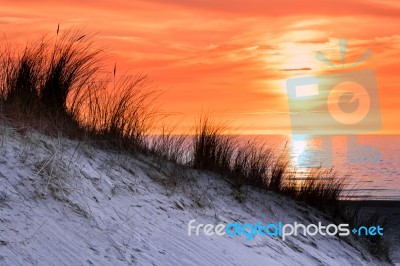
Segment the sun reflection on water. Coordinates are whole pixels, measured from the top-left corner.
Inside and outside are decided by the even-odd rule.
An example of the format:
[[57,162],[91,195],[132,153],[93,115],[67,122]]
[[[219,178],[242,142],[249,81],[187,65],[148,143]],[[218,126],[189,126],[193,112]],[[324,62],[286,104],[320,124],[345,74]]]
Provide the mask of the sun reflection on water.
[[309,140],[303,135],[297,135],[292,138],[291,138],[289,143],[290,153],[290,162],[292,166],[292,167],[299,168],[299,161],[300,155],[308,149],[308,144]]

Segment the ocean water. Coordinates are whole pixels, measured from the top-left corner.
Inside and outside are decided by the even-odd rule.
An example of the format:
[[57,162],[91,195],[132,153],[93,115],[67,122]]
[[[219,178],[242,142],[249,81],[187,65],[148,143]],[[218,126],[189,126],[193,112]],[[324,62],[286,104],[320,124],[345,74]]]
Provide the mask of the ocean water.
[[288,152],[292,166],[296,168],[300,173],[306,170],[311,166],[333,167],[339,174],[339,176],[347,176],[345,189],[347,193],[352,199],[394,200],[400,200],[400,136],[394,135],[378,135],[346,136],[323,137],[299,136],[274,136],[242,136],[242,140],[256,139],[261,142],[265,142],[276,152]]

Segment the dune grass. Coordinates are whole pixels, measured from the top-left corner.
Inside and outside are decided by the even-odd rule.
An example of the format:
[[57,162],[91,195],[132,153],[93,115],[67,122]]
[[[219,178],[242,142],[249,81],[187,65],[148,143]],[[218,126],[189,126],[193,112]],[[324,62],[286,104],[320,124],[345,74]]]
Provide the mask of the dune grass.
[[200,118],[196,127],[196,132],[193,138],[193,145],[192,149],[193,153],[192,161],[192,165],[195,169],[208,170],[223,174],[229,172],[231,160],[235,147],[235,142],[232,136],[225,134],[226,125],[222,124],[211,116],[203,115]]
[[176,127],[163,124],[161,127],[161,131],[160,134],[155,135],[147,137],[147,142],[148,152],[161,158],[183,166],[187,164],[191,160],[191,156],[189,138],[187,135],[178,135],[174,134],[175,129]]
[[233,182],[234,186],[238,188],[243,185],[249,184],[254,186],[263,188],[268,190],[269,186],[268,172],[271,166],[272,156],[272,152],[267,146],[257,142],[255,139],[254,141],[250,141],[244,144],[238,145],[235,152],[230,160],[231,162],[229,177]]
[[21,121],[28,126],[48,134],[61,134],[71,138],[89,138],[97,143],[111,147],[115,147],[131,151],[144,149],[144,137],[152,125],[151,121],[156,113],[151,102],[159,95],[158,91],[150,87],[150,80],[144,75],[127,75],[117,78],[114,71],[114,75],[106,71],[104,60],[107,56],[104,49],[97,47],[92,40],[94,35],[88,35],[78,29],[71,29],[53,38],[42,37],[37,43],[27,44],[22,50],[10,44],[5,39],[1,41],[0,64],[0,99],[2,116],[11,121]]
[[192,146],[193,154],[191,165],[197,169],[206,170],[221,174],[229,179],[234,186],[238,188],[243,185],[251,185],[265,190],[272,191],[289,196],[296,200],[306,202],[306,203],[324,211],[338,208],[340,199],[345,196],[343,190],[346,179],[338,176],[336,172],[332,169],[315,168],[306,173],[303,178],[299,178],[294,168],[290,166],[289,156],[286,149],[280,153],[276,154],[264,144],[253,141],[245,143],[239,143],[237,139],[227,134],[226,124],[214,119],[210,116],[202,116],[197,125]]
[[79,106],[80,110],[78,120],[81,124],[84,130],[89,133],[91,138],[112,147],[127,151],[145,151],[149,148],[145,138],[151,130],[157,118],[157,110],[156,105],[152,103],[156,100],[161,92],[150,87],[150,80],[144,75],[139,74],[133,76],[127,75],[118,80],[111,89],[104,85],[96,88],[88,94],[86,99]]

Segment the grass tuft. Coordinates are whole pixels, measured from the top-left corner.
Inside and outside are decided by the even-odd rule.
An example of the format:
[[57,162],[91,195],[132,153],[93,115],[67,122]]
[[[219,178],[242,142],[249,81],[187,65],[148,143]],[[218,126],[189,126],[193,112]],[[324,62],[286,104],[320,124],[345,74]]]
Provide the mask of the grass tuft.
[[156,90],[150,87],[150,80],[144,75],[126,75],[116,79],[116,66],[113,72],[113,84],[111,80],[112,73],[107,73],[104,61],[106,57],[104,50],[95,46],[92,40],[94,35],[89,35],[78,29],[71,29],[59,34],[59,27],[56,38],[52,39],[44,37],[36,43],[28,44],[21,50],[10,44],[5,39],[1,41],[0,62],[1,66],[0,77],[0,94],[1,114],[13,124],[17,121],[51,135],[63,135],[77,139],[88,138],[104,146],[130,151],[146,150],[145,136],[150,129],[155,118],[156,111],[153,102],[160,93]]
[[196,169],[213,171],[219,173],[225,173],[229,172],[232,156],[235,150],[236,144],[232,136],[223,134],[226,132],[226,125],[222,123],[218,123],[213,117],[206,115],[200,116],[200,118],[196,127],[196,132],[193,141],[193,159],[192,166]]
[[345,178],[339,178],[333,169],[325,169],[319,168],[313,169],[306,173],[303,178],[299,178],[295,170],[290,166],[290,162],[288,154],[285,149],[280,155],[274,156],[273,152],[265,145],[255,142],[248,142],[242,145],[231,136],[226,134],[226,125],[207,116],[202,116],[196,128],[196,132],[193,143],[193,157],[192,166],[197,169],[208,170],[226,176],[231,180],[235,187],[239,188],[243,185],[251,185],[266,190],[272,191],[286,195],[296,200],[305,202],[321,210],[333,210],[337,208],[341,198],[344,196],[344,189]]

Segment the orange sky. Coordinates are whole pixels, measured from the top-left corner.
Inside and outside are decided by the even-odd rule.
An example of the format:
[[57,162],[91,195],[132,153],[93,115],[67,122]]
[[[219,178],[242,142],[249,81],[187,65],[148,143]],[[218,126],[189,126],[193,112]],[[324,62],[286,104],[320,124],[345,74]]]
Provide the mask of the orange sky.
[[126,0],[106,1],[80,1],[74,0],[50,1],[2,0],[0,6],[0,28],[10,41],[25,42],[45,33],[54,34],[59,22],[62,30],[74,26],[85,26],[87,32],[99,32],[95,38],[99,45],[105,45],[112,54],[109,64],[111,71],[115,61],[118,66],[118,72],[147,73],[157,87],[166,91],[161,98],[162,110],[170,114],[171,123],[181,122],[180,129],[185,131],[202,111],[212,111],[231,121],[232,127],[242,129],[242,133],[290,133],[290,117],[288,113],[288,102],[285,90],[285,80],[293,77],[314,75],[324,73],[330,68],[315,59],[315,51],[323,51],[335,64],[340,62],[337,38],[347,38],[349,48],[346,68],[370,47],[374,55],[356,69],[376,69],[384,133],[400,133],[400,98],[399,94],[400,46],[400,3],[396,1],[378,0],[299,1],[271,0],[221,1],[207,0],[153,0],[131,1]]

